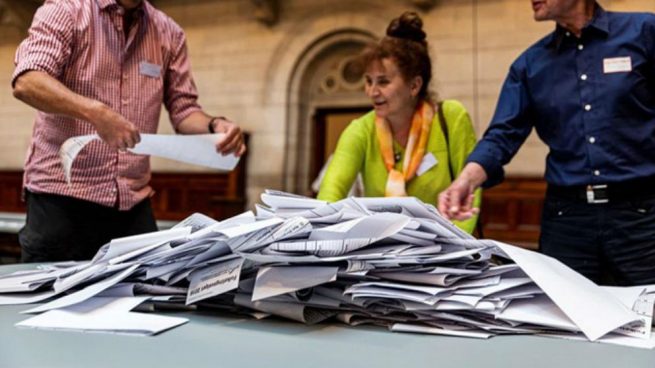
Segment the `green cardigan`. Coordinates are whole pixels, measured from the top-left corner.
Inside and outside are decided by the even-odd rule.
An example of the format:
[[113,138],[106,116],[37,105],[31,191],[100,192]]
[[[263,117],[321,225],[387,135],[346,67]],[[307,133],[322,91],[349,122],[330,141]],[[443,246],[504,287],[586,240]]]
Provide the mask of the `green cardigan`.
[[[366,197],[384,197],[388,173],[383,161],[375,129],[375,112],[372,111],[357,119],[353,120],[341,135],[331,162],[323,179],[318,195],[319,199],[332,202],[345,198],[358,174],[362,174]],[[426,152],[431,152],[437,160],[437,164],[421,175],[415,177],[406,184],[407,195],[416,197],[424,202],[436,205],[439,193],[448,187],[451,183],[448,166],[449,161],[455,176],[461,172],[468,156],[476,144],[476,139],[470,117],[461,103],[454,100],[445,100],[442,106],[449,134],[449,151],[446,150],[446,142],[436,112],[432,124]],[[477,216],[468,220],[454,224],[471,234],[475,227]],[[404,148],[394,141],[394,152],[400,152],[402,156],[395,166],[397,170],[402,171]],[[476,207],[480,206],[481,194],[478,190],[474,203]]]

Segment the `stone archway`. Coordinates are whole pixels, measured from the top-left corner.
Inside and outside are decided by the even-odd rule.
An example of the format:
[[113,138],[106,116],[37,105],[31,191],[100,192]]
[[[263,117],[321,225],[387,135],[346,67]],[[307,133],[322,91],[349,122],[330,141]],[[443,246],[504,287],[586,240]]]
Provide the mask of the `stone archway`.
[[315,129],[314,116],[318,109],[335,109],[367,106],[369,103],[363,92],[363,82],[362,71],[355,67],[354,59],[367,43],[376,39],[369,32],[348,29],[333,32],[322,37],[309,46],[299,58],[289,82],[287,100],[287,117],[284,177],[284,190],[305,195],[312,184],[312,151],[316,143],[312,138],[316,136],[312,130]]

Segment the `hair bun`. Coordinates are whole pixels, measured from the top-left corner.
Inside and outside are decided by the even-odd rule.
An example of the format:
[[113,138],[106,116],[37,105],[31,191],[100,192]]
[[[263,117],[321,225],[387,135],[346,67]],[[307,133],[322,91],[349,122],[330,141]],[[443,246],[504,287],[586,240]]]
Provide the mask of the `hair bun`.
[[411,40],[425,44],[426,34],[422,29],[423,27],[423,21],[417,13],[413,12],[405,12],[399,17],[392,20],[387,29],[386,34],[391,37],[393,37]]

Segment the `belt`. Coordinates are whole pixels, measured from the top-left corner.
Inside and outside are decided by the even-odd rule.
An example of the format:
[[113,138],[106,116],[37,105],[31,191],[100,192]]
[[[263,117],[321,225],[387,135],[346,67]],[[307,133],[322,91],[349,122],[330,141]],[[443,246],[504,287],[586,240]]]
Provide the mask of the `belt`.
[[655,177],[649,177],[614,183],[586,185],[566,186],[560,186],[549,184],[547,190],[547,195],[552,196],[575,200],[592,204],[599,204],[636,199],[651,196],[655,196]]

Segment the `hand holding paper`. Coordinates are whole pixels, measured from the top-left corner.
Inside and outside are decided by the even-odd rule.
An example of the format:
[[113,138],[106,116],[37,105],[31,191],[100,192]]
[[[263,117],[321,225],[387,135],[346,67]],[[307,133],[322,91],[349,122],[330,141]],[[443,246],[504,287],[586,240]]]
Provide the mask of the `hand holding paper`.
[[[232,171],[239,161],[239,157],[233,154],[223,156],[216,152],[216,143],[223,138],[223,134],[179,135],[167,135],[141,134],[141,142],[128,151],[136,154],[151,155],[170,159],[182,162],[204,166],[226,171]],[[70,184],[72,164],[79,153],[89,142],[100,139],[98,135],[84,135],[70,138],[63,143],[59,151],[67,183]]]

